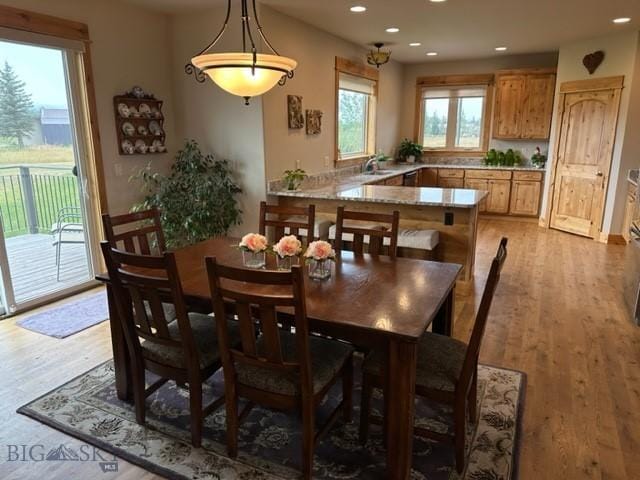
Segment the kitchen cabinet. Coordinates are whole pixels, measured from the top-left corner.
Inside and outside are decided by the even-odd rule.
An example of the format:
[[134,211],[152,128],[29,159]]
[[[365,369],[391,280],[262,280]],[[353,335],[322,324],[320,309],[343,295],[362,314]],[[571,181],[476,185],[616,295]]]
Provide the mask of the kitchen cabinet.
[[487,191],[488,194],[485,200],[485,208],[480,210],[482,212],[500,214],[505,214],[509,212],[509,204],[511,189],[511,182],[512,172],[508,170],[465,170],[465,187],[470,188]]
[[411,172],[405,173],[403,177],[403,186],[418,187],[418,181],[419,171],[413,171]]
[[438,182],[438,173],[437,169],[427,168],[422,168],[419,172],[419,187],[433,187],[437,186]]
[[528,181],[514,180],[511,189],[511,199],[509,211],[512,215],[534,216],[538,215],[540,201],[541,185],[541,181]]
[[496,88],[493,129],[492,137],[503,139],[548,139],[549,137],[554,97],[556,77],[556,69],[524,69],[520,70],[501,71],[496,74]]
[[384,185],[391,186],[403,186],[403,181],[404,175],[399,175],[389,178],[384,181]]
[[628,187],[627,197],[624,214],[622,230],[622,235],[627,243],[631,240],[630,229],[633,223],[637,216],[636,200],[637,190],[636,186],[629,182]]
[[509,204],[511,189],[511,180],[488,180],[488,189],[489,193],[486,202],[486,209],[487,213],[505,214],[509,212]]
[[[464,180],[464,188],[478,190],[489,191],[488,180],[482,179],[469,178]],[[485,197],[479,204],[479,212],[482,213],[487,211],[487,200]]]
[[464,188],[464,181],[465,171],[462,169],[438,169],[437,186],[443,188]]

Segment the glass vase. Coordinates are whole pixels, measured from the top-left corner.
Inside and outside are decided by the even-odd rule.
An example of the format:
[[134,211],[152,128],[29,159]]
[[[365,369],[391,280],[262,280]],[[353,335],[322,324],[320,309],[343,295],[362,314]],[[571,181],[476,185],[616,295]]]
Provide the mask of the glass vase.
[[331,277],[331,260],[319,260],[311,259],[308,264],[309,272],[308,274],[311,279],[321,280],[325,280]]
[[281,257],[280,255],[276,255],[277,265],[277,270],[282,271],[290,271],[291,267],[298,264],[298,257],[293,256],[289,256]]
[[265,258],[265,251],[257,252],[243,250],[243,263],[245,267],[255,269],[259,269],[264,267],[266,263]]

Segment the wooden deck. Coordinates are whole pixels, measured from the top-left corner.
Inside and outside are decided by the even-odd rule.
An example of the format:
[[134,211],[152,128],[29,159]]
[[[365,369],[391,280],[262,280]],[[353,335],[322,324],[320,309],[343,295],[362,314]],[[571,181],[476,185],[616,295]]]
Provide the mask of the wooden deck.
[[87,256],[84,244],[63,244],[61,252],[60,281],[56,277],[57,269],[55,256],[56,250],[53,244],[53,236],[45,234],[29,234],[6,239],[6,244],[15,295],[16,302],[19,303],[61,290],[83,282],[89,279],[89,273]]

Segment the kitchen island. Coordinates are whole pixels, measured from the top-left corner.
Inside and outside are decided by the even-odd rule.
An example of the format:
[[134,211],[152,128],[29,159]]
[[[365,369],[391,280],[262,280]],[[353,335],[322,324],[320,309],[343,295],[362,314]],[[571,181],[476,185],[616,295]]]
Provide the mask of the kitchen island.
[[305,206],[313,203],[316,208],[316,218],[335,220],[337,206],[344,206],[350,210],[370,212],[390,213],[395,210],[399,211],[401,228],[416,230],[437,230],[440,236],[435,259],[463,265],[460,281],[469,282],[473,277],[479,205],[487,195],[486,191],[470,189],[429,187],[413,187],[369,184],[416,170],[417,166],[397,167],[378,175],[355,174],[335,177],[331,179],[313,179],[295,191],[282,190],[280,182],[270,182],[268,194],[271,202],[289,206]]

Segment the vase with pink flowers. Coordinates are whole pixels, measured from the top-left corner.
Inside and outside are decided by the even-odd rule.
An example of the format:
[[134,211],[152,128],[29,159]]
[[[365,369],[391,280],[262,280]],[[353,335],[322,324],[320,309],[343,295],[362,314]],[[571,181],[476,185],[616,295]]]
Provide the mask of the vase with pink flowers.
[[292,265],[297,265],[299,256],[302,250],[302,245],[295,235],[289,235],[281,238],[273,247],[273,251],[276,255],[277,269],[283,271],[290,271]]
[[254,233],[249,233],[242,238],[238,246],[242,250],[244,266],[248,268],[257,269],[263,268],[266,264],[265,255],[268,245],[267,239],[262,235]]
[[335,258],[335,252],[332,247],[331,244],[325,241],[320,240],[310,243],[305,253],[305,257],[309,267],[309,277],[313,279],[322,280],[330,278],[331,274],[331,265]]

